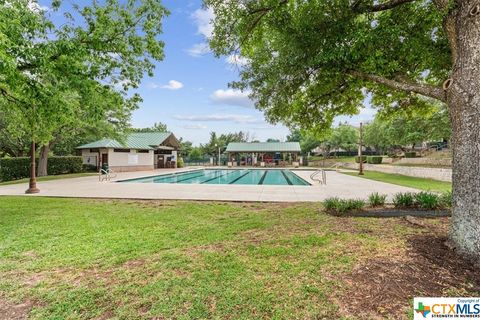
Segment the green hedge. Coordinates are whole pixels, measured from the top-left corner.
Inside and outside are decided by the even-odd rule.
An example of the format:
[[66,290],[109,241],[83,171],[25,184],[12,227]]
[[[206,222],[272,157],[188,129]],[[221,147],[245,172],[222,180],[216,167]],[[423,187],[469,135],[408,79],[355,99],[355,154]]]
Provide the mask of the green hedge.
[[403,153],[405,154],[405,158],[415,158],[417,155],[417,153],[413,151],[414,152],[407,152]]
[[6,181],[15,180],[27,177],[29,177],[30,159],[26,157],[20,158],[8,158],[0,159],[0,181]]
[[[29,177],[30,173],[30,158],[26,157],[20,158],[8,158],[0,159],[0,181],[7,181],[20,179]],[[78,173],[83,171],[82,162],[82,157],[76,156],[69,156],[67,157],[49,157],[47,170],[49,175],[54,175],[70,173]],[[38,164],[38,158],[37,160],[37,166]]]
[[[360,157],[358,156],[355,157],[355,162],[358,163],[360,163]],[[367,156],[362,156],[362,161],[364,164],[367,160]]]
[[383,157],[379,156],[368,156],[367,159],[367,163],[372,164],[381,164],[383,159]]

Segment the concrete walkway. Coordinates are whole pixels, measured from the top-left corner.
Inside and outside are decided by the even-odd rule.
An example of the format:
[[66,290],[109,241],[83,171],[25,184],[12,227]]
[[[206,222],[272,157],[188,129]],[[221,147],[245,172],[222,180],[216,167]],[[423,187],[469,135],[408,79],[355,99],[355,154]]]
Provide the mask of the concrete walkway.
[[327,171],[327,185],[320,185],[310,180],[309,176],[314,171],[306,170],[291,170],[296,174],[313,184],[312,186],[281,186],[259,185],[228,185],[184,184],[136,183],[132,182],[126,183],[119,183],[115,181],[148,176],[193,170],[194,169],[163,169],[151,171],[119,173],[114,181],[106,182],[99,182],[97,176],[93,176],[47,181],[38,183],[41,193],[34,195],[25,195],[24,191],[28,188],[28,184],[19,184],[0,186],[0,195],[42,196],[53,197],[102,198],[151,199],[215,200],[222,201],[265,201],[286,202],[309,201],[321,201],[329,197],[354,198],[366,199],[370,193],[377,192],[388,195],[390,199],[392,195],[398,192],[413,191],[419,191],[414,189],[342,174],[334,171]]

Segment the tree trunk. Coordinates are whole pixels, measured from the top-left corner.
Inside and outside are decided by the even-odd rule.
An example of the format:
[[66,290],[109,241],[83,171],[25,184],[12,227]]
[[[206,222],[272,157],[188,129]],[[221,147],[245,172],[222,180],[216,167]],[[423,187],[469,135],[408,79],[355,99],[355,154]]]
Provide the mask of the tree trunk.
[[32,138],[30,157],[30,171],[29,188],[24,192],[27,194],[31,194],[38,193],[41,191],[37,188],[36,181],[35,163],[36,151],[36,146],[34,141]]
[[458,1],[458,6],[455,18],[455,33],[456,57],[451,77],[452,81],[446,92],[452,124],[453,170],[453,203],[452,222],[450,237],[457,250],[466,256],[480,262],[480,68],[480,15],[471,13],[474,6],[479,5],[478,1],[472,0]]
[[50,144],[46,144],[41,147],[40,152],[39,159],[38,163],[37,176],[47,176],[48,174],[48,156],[50,149]]

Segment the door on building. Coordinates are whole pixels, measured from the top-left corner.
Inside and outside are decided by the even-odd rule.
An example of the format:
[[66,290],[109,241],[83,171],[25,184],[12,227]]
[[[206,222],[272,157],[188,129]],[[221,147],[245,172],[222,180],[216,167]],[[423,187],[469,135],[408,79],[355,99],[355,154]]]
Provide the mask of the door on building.
[[165,166],[165,160],[164,155],[158,155],[157,164],[157,168],[164,168]]
[[102,154],[102,158],[101,156],[102,162],[102,166],[106,164],[108,164],[108,154]]

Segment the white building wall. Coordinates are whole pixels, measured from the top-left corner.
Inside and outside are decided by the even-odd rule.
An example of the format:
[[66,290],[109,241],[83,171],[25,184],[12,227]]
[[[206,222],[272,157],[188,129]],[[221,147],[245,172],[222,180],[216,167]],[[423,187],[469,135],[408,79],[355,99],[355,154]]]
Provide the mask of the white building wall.
[[83,149],[81,152],[82,156],[83,164],[88,165],[93,165],[97,166],[98,164],[98,159],[99,155],[98,152],[90,152],[90,150],[88,149]]
[[153,166],[154,153],[152,149],[147,153],[140,153],[133,149],[130,149],[130,152],[114,152],[114,149],[108,149],[109,167],[124,167],[147,166]]

